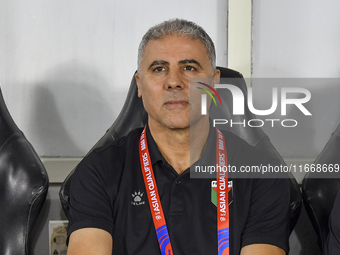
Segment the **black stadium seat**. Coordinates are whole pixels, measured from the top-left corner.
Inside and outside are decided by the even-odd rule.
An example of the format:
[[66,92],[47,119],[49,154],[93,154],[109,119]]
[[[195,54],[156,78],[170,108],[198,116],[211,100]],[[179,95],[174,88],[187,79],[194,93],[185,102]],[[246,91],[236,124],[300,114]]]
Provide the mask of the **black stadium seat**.
[[0,209],[0,220],[1,224],[0,245],[0,254],[6,254],[25,255],[30,254],[31,238],[33,227],[38,217],[40,211],[46,198],[49,184],[47,173],[38,156],[31,145],[26,139],[24,135],[18,128],[12,119],[7,109],[0,89]]
[[315,161],[313,165],[326,166],[327,172],[310,172],[306,174],[302,184],[302,192],[304,204],[308,215],[318,236],[319,245],[322,251],[324,251],[327,237],[329,233],[329,227],[328,223],[330,214],[337,194],[340,188],[340,172],[330,172],[328,171],[331,167],[335,168],[340,166],[340,124],[332,135],[330,139],[323,150]]

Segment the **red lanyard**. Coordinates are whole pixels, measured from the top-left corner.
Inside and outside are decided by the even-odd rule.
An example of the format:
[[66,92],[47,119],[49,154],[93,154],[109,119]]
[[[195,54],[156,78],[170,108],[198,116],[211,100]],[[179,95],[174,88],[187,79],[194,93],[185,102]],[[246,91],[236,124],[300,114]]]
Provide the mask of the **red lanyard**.
[[[141,166],[148,197],[149,204],[159,244],[160,250],[162,255],[173,255],[172,248],[163,211],[154,175],[151,161],[147,144],[146,133],[146,126],[141,134],[139,144],[139,151]],[[229,255],[229,217],[228,194],[228,177],[227,172],[219,171],[217,174],[217,225],[218,247],[218,255]],[[227,166],[227,158],[224,135],[216,128],[217,135],[216,148],[216,163],[220,166],[220,170],[223,166]]]
[[[228,172],[217,171],[217,220],[218,242],[218,255],[229,255],[229,220],[228,185]],[[223,134],[216,128],[217,135],[216,148],[216,163],[220,168],[224,169],[228,166],[225,140]]]

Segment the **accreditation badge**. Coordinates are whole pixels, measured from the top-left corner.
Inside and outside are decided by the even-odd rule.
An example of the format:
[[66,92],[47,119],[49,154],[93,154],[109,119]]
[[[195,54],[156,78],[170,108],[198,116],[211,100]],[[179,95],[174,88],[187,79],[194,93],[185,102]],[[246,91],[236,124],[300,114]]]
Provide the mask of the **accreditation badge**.
[[[217,205],[217,181],[215,180],[211,182],[211,201],[216,207]],[[233,181],[231,180],[232,181],[228,181],[228,196],[229,204],[230,206],[233,201]]]

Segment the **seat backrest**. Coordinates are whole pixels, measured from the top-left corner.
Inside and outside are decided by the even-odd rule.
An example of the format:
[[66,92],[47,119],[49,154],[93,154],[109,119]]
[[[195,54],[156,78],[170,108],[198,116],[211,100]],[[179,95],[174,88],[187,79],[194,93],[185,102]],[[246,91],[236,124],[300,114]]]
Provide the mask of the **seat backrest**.
[[[147,121],[147,114],[142,103],[142,101],[137,95],[137,87],[135,78],[133,76],[126,101],[119,116],[107,132],[91,150],[95,148],[100,147],[120,137],[124,136],[134,129],[139,127],[143,127]],[[260,127],[256,128],[246,127],[242,125],[234,125],[231,127],[226,125],[221,127],[221,129],[226,129],[234,133],[246,141],[279,161],[283,164],[285,164],[283,160],[272,144],[267,136]],[[245,116],[233,116],[233,121],[243,121],[244,118],[246,122],[251,119],[256,119],[254,115],[250,111],[246,103],[247,101],[247,88],[242,75],[238,72],[227,68],[217,67],[221,72],[221,77],[223,82],[227,82],[236,86],[242,90],[245,97]],[[292,175],[289,175],[290,180],[291,198],[291,219],[290,224],[292,230],[296,223],[300,213],[302,201],[301,194],[297,183],[295,179]],[[224,116],[226,119],[231,118],[232,106],[233,99],[229,90],[224,89],[219,91],[218,92],[222,100],[222,105],[226,105],[226,106],[212,112],[211,117],[217,116],[218,117]],[[60,198],[65,214],[68,215],[68,199],[70,182],[74,169],[65,180],[61,187],[60,194]]]
[[12,254],[25,255],[30,254],[30,245],[32,230],[46,197],[49,183],[47,173],[39,158],[31,145],[26,139],[22,132],[18,128],[11,117],[8,111],[2,96],[0,88],[0,209],[0,220],[1,224],[0,239],[0,254]]
[[[304,204],[308,215],[318,236],[319,245],[322,251],[324,251],[326,240],[329,233],[329,227],[328,223],[330,214],[337,194],[340,188],[340,168],[339,170],[340,162],[340,125],[339,125],[322,151],[315,161],[313,165],[323,167],[327,172],[311,172],[307,173],[302,183],[302,192]],[[334,172],[329,172],[329,170],[333,167]]]

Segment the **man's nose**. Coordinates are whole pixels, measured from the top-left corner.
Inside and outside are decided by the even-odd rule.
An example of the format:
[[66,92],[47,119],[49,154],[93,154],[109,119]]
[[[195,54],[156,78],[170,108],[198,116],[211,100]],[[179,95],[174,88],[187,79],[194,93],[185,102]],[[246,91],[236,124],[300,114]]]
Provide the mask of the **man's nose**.
[[170,70],[168,73],[167,81],[166,86],[167,89],[172,89],[177,88],[182,89],[184,85],[183,82],[181,75],[181,72],[178,70]]

